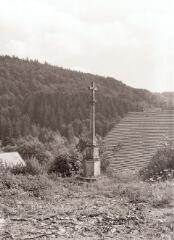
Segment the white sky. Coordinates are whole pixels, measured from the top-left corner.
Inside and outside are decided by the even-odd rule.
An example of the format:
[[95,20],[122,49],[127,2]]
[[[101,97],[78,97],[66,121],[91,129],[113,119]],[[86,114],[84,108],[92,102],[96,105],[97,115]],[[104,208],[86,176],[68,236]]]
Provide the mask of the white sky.
[[15,55],[21,58],[27,58],[36,59],[67,68],[74,69],[106,76],[110,76],[122,81],[128,85],[138,88],[145,88],[154,91],[174,91],[174,0],[0,0],[0,54],[7,55]]

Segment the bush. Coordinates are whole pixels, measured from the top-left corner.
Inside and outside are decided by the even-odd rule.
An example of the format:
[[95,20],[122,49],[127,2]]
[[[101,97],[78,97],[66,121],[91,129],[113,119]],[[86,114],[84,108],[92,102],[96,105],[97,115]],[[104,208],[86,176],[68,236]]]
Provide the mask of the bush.
[[76,153],[71,154],[69,153],[65,153],[67,154],[62,154],[56,157],[51,167],[49,172],[53,172],[58,173],[63,177],[69,177],[75,174],[78,174],[80,170],[81,166],[81,161],[80,156]]
[[17,139],[15,144],[13,145],[8,145],[2,149],[4,150],[2,151],[18,151],[21,155],[23,159],[29,159],[36,158],[39,162],[40,164],[44,164],[50,160],[51,158],[52,160],[52,156],[50,152],[46,150],[45,145],[36,138],[31,136],[26,136],[28,137]]
[[103,142],[99,142],[99,155],[101,163],[101,170],[103,173],[107,173],[109,171],[107,171],[110,164],[110,161],[109,160],[105,158],[105,153],[107,149],[106,148],[105,146],[104,148]]
[[36,158],[32,158],[27,160],[26,161],[25,173],[27,173],[31,175],[38,175],[43,173],[44,172],[43,167],[38,161]]
[[1,189],[1,192],[4,187],[6,188],[10,188],[10,183],[8,181],[8,177],[10,172],[9,168],[5,167],[1,162],[0,164],[0,191]]
[[24,159],[36,158],[39,162],[39,163],[43,163],[49,161],[50,156],[49,152],[45,151],[45,146],[36,138],[31,137],[27,139],[20,139],[18,145],[17,151],[21,154]]
[[161,149],[159,149],[148,165],[148,166],[141,170],[140,174],[143,179],[144,180],[148,180],[148,179],[152,181],[161,180],[165,180],[169,178],[173,178],[174,176],[173,174],[174,170],[174,149],[172,145],[167,145]]
[[14,168],[9,169],[11,173],[13,173],[15,175],[24,174],[37,175],[42,174],[46,171],[44,171],[44,166],[40,164],[36,158],[30,158],[25,161],[26,165],[27,166],[23,166],[19,165],[12,167]]

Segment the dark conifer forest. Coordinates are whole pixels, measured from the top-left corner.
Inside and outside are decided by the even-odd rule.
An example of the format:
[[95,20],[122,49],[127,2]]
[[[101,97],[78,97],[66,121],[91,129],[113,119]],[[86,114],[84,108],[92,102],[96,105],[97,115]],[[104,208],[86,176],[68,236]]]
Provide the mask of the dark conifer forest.
[[165,107],[165,103],[161,97],[146,90],[132,88],[127,86],[120,81],[109,77],[103,77],[86,73],[64,69],[60,67],[50,65],[46,63],[42,64],[37,61],[19,59],[18,57],[0,56],[0,139],[3,141],[8,138],[16,138],[29,135],[36,136],[41,129],[46,128],[55,131],[59,131],[61,135],[71,139],[72,135],[77,136],[81,135],[84,130],[89,128],[89,114],[90,110],[89,99],[90,93],[88,87],[93,80],[98,88],[96,96],[97,100],[96,109],[96,130],[99,135],[104,136],[112,127],[121,118],[129,111],[141,111],[145,107]]

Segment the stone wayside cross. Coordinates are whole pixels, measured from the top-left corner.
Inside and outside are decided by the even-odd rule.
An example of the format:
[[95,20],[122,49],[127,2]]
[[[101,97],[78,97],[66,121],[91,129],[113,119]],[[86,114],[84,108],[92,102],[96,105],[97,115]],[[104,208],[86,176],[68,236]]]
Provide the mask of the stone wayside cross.
[[84,158],[83,173],[83,178],[85,178],[88,180],[95,180],[98,175],[99,177],[100,173],[100,163],[99,152],[99,148],[96,141],[95,128],[95,103],[96,105],[95,92],[97,91],[97,87],[96,87],[94,82],[93,81],[90,87],[89,85],[89,89],[91,92],[91,102],[90,100],[91,105],[91,109],[90,126],[91,126],[90,133],[91,138],[86,150]]

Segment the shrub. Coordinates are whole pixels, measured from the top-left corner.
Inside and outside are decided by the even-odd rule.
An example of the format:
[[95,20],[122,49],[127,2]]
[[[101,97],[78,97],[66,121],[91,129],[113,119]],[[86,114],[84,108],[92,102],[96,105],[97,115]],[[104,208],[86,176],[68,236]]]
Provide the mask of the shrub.
[[21,155],[23,159],[27,159],[36,158],[39,162],[39,163],[43,164],[49,161],[52,157],[51,153],[45,149],[45,147],[43,143],[38,140],[39,139],[31,136],[26,136],[28,137],[17,139],[15,145],[8,145],[2,149],[4,150],[2,151],[18,151]]
[[78,174],[80,170],[81,165],[81,161],[80,156],[76,153],[71,153],[73,154],[67,153],[66,154],[62,154],[56,157],[51,166],[49,172],[53,172],[58,173],[63,177],[69,177],[75,174]]
[[49,160],[49,154],[45,149],[44,145],[36,138],[29,138],[25,140],[23,139],[20,140],[18,145],[18,149],[17,149],[24,159],[31,158],[35,158],[40,162],[38,163],[43,163]]
[[147,167],[140,171],[140,174],[144,181],[148,179],[152,181],[159,180],[163,180],[174,177],[173,173],[174,171],[174,149],[172,145],[167,145],[160,149],[159,149],[150,162]]
[[31,158],[24,161],[26,162],[26,166],[17,165],[10,169],[10,172],[14,174],[14,175],[23,174],[37,175],[45,173],[44,172],[44,166],[40,164],[36,158]]
[[77,151],[78,151],[83,154],[84,151],[87,147],[89,143],[89,139],[87,138],[80,138],[78,144],[76,146]]
[[108,171],[107,171],[110,164],[110,161],[109,160],[105,158],[105,153],[107,149],[106,150],[106,146],[105,148],[102,141],[100,141],[99,144],[99,155],[101,163],[101,171],[104,173],[108,173]]
[[41,166],[41,165],[36,158],[32,158],[27,160],[26,159],[26,163],[25,172],[31,175],[38,175],[43,173],[44,172],[43,170],[43,166]]
[[1,162],[0,165],[0,188],[2,191],[3,187],[8,188],[10,188],[11,184],[9,183],[8,178],[10,172],[9,168],[6,168]]

